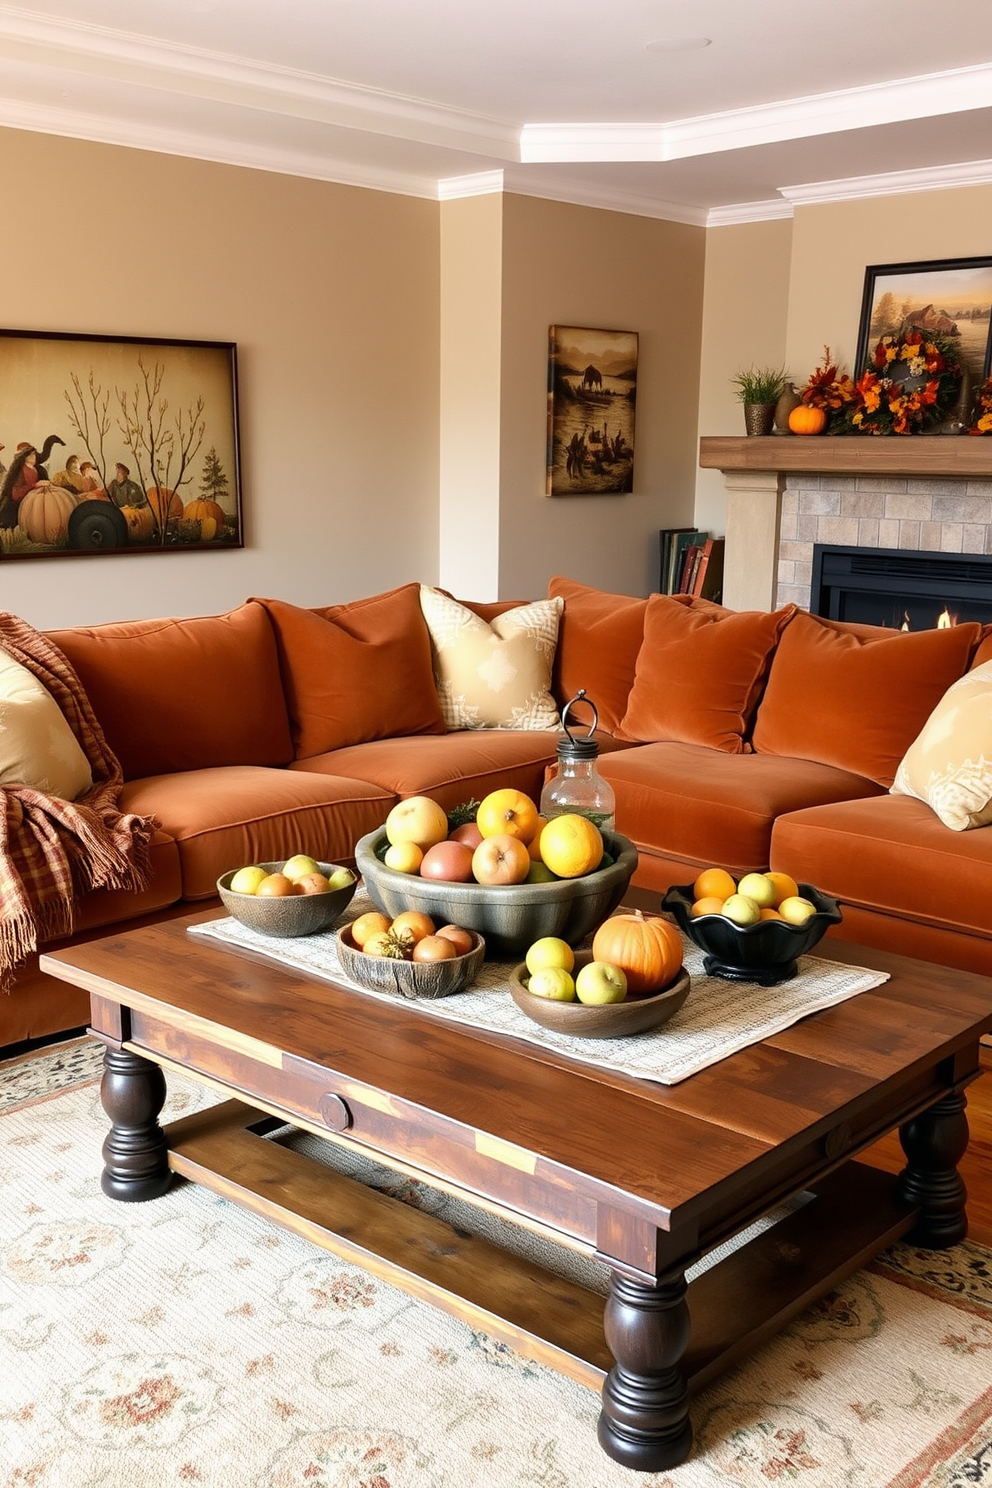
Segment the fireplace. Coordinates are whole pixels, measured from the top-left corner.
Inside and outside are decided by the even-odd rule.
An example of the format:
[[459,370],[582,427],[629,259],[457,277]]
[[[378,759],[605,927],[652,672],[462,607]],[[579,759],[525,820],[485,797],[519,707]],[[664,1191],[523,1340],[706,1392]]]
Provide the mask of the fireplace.
[[813,547],[813,561],[810,612],[838,620],[917,630],[969,620],[992,623],[992,555],[840,546],[816,543]]

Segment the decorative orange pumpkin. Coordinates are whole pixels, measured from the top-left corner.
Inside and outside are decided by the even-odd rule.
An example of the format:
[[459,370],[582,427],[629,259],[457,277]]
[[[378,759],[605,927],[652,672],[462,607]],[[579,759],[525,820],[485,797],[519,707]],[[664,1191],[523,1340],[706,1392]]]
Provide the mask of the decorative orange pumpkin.
[[817,435],[823,432],[827,423],[827,416],[824,409],[800,404],[790,412],[788,420],[789,430],[798,435]]
[[182,517],[183,513],[183,505],[180,497],[172,489],[153,486],[148,488],[146,495],[157,524],[160,528]]
[[127,523],[128,533],[128,541],[137,544],[151,543],[155,535],[156,527],[155,517],[150,506],[138,507],[129,505],[120,509]]
[[225,514],[223,508],[217,503],[207,498],[196,498],[186,505],[183,514],[185,519],[198,521],[200,525],[200,540],[205,542],[211,540],[224,530],[225,522]]
[[37,484],[31,492],[22,499],[18,508],[18,524],[32,542],[52,545],[66,537],[69,517],[81,499],[80,495],[71,489],[42,481]]
[[627,976],[628,995],[635,997],[660,991],[669,985],[680,971],[683,951],[681,938],[677,929],[667,920],[654,916],[646,917],[639,911],[611,916],[596,931],[592,946],[594,959],[620,966]]

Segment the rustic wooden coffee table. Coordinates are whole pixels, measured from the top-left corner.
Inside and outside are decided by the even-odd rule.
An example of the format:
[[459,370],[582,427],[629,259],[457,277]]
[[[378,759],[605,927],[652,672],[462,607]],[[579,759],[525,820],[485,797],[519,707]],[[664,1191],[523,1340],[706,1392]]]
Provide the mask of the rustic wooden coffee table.
[[[979,1037],[992,1023],[987,979],[829,941],[829,957],[890,971],[892,979],[668,1088],[581,1065],[521,1041],[443,1024],[415,1005],[384,1003],[185,933],[208,912],[44,955],[42,969],[91,992],[93,1031],[107,1046],[102,1096],[112,1127],[104,1145],[103,1191],[120,1200],[152,1200],[178,1173],[213,1188],[603,1392],[598,1439],[609,1456],[635,1469],[660,1470],[683,1461],[691,1449],[689,1394],[765,1340],[814,1299],[902,1235],[937,1248],[965,1236],[965,1189],[955,1168],[969,1141],[963,1090],[979,1073]],[[606,1263],[612,1276],[604,1314],[602,1298],[264,1138],[287,1123],[347,1145]],[[190,1075],[234,1098],[161,1129],[166,1071]],[[813,1199],[686,1285],[686,1266],[791,1196],[811,1191]],[[897,1125],[908,1164],[898,1179],[850,1158]]]

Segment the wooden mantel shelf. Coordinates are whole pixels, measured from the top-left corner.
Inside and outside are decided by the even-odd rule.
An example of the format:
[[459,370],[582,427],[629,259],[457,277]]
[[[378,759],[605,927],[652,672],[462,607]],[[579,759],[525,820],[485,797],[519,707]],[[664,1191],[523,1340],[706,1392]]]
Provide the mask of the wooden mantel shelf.
[[785,435],[764,437],[708,436],[700,438],[700,467],[730,472],[813,473],[967,479],[992,479],[992,437],[950,436],[805,436]]

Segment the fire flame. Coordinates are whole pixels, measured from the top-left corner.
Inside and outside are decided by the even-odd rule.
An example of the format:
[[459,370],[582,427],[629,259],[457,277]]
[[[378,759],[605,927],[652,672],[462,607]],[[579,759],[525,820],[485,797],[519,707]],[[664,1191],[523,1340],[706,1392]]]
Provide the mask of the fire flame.
[[937,629],[950,628],[956,626],[956,617],[951,617],[945,605],[944,610],[937,620],[936,625]]

